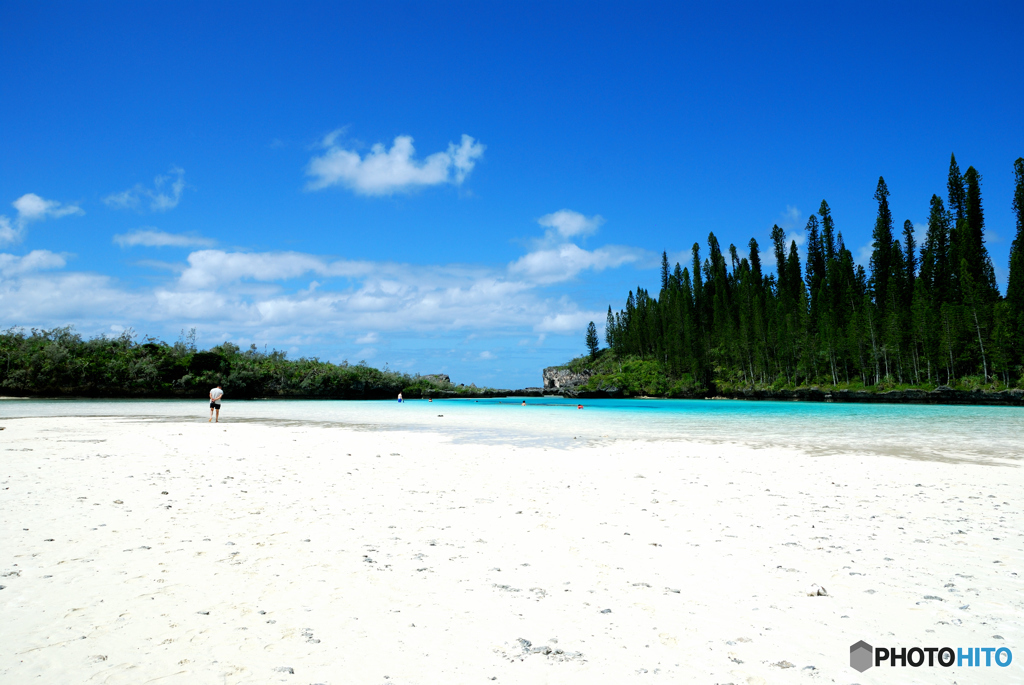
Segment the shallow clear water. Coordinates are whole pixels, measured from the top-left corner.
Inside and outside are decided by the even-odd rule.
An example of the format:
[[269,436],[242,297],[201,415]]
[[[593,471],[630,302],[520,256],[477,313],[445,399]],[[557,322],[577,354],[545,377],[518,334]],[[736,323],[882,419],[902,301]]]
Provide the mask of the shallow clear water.
[[[741,443],[757,447],[787,446],[813,453],[878,453],[901,457],[953,461],[1018,462],[1024,454],[1024,409],[1009,407],[933,406],[706,400],[582,400],[583,410],[577,409],[577,402],[558,398],[528,398],[524,407],[521,399],[506,398],[481,400],[389,401],[278,400],[224,401],[223,421],[304,422],[344,425],[366,429],[444,430],[460,441],[542,444],[556,446],[625,439],[670,439]],[[109,416],[155,420],[193,417],[199,422],[208,418],[208,402],[176,400],[61,400],[11,399],[0,401],[0,418],[55,416]]]

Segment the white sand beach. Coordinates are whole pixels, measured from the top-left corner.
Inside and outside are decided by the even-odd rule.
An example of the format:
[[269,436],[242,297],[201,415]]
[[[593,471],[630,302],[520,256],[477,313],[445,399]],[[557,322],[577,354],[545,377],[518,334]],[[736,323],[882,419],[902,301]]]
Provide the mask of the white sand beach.
[[[875,455],[810,455],[794,450],[666,441],[619,441],[562,448],[454,442],[442,431],[377,431],[263,422],[209,424],[199,420],[144,421],[120,418],[23,418],[4,421],[0,442],[0,683],[27,683],[416,683],[770,683],[1021,682],[1024,678],[1024,517],[1021,512],[1022,470],[1014,465],[922,461]],[[1009,668],[876,668],[860,674],[849,667],[849,646],[861,639],[880,646],[1007,646],[1015,652]]]

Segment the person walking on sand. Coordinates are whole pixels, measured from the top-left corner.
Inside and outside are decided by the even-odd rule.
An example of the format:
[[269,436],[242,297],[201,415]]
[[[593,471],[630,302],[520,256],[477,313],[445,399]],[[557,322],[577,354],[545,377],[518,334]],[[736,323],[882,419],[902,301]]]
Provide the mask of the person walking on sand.
[[211,390],[209,394],[210,402],[210,418],[208,422],[214,421],[219,422],[220,401],[224,394],[224,391],[219,383],[216,387]]

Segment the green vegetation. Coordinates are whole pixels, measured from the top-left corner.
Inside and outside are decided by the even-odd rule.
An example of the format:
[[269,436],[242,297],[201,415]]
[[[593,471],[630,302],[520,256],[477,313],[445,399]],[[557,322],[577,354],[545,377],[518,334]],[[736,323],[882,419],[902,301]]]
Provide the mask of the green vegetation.
[[222,383],[228,398],[284,397],[338,399],[395,398],[400,391],[407,398],[427,397],[478,396],[494,392],[474,387],[456,386],[439,377],[406,374],[369,367],[364,362],[333,364],[314,358],[287,359],[284,351],[260,352],[255,345],[244,351],[229,341],[205,351],[196,350],[194,330],[173,344],[148,338],[140,344],[130,330],[115,338],[99,337],[85,340],[69,327],[27,332],[13,328],[0,333],[0,393],[8,395],[104,397],[203,398],[216,383]]
[[575,390],[586,391],[608,391],[613,390],[626,396],[689,397],[702,394],[704,389],[695,384],[688,373],[679,378],[674,378],[665,373],[662,364],[652,359],[642,359],[636,356],[618,357],[611,348],[598,351],[594,356],[589,355],[578,357],[564,366],[574,373],[589,374],[589,381]]
[[595,359],[599,350],[599,339],[597,333],[595,324],[590,322],[587,329],[586,336],[586,343],[591,359]]
[[708,236],[709,256],[701,261],[700,246],[694,243],[690,268],[671,267],[663,253],[660,294],[654,299],[643,287],[629,293],[624,310],[607,312],[606,338],[609,348],[597,354],[592,353],[568,364],[573,370],[592,374],[583,391],[614,388],[631,395],[679,396],[734,392],[745,389],[784,390],[805,387],[878,391],[908,388],[1002,389],[1021,386],[1024,363],[1024,157],[1014,162],[1016,235],[1011,250],[1007,297],[1001,297],[985,243],[980,174],[971,166],[961,175],[955,157],[951,159],[946,202],[932,195],[927,233],[919,250],[911,221],[904,222],[902,236],[895,234],[885,181],[880,177],[875,194],[877,210],[869,272],[854,262],[825,200],[807,222],[805,264],[794,242],[786,243],[784,231],[776,225],[771,232],[777,274],[763,274],[757,240],[749,240],[747,256],[741,257],[733,244],[725,255],[713,233]]

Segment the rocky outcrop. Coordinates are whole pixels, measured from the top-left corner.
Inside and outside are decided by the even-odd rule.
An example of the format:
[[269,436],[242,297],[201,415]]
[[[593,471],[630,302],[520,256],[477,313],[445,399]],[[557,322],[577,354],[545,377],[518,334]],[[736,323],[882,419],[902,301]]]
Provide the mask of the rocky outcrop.
[[587,370],[577,373],[565,367],[559,367],[548,367],[543,370],[543,388],[545,392],[565,393],[567,391],[573,391],[578,387],[586,384],[590,380],[591,372]]
[[589,382],[593,373],[589,370],[574,372],[565,367],[548,367],[543,370],[543,394],[548,395],[561,395],[567,398],[592,399],[611,398],[620,398],[624,396],[623,390],[619,387],[603,384],[596,388],[588,389],[583,389]]
[[583,399],[613,399],[625,397],[622,389],[614,386],[606,385],[602,385],[593,390],[568,390],[563,393],[564,397],[569,397]]
[[451,383],[449,375],[445,374],[430,374],[422,376],[423,380],[424,379],[436,382],[445,385],[447,385]]

